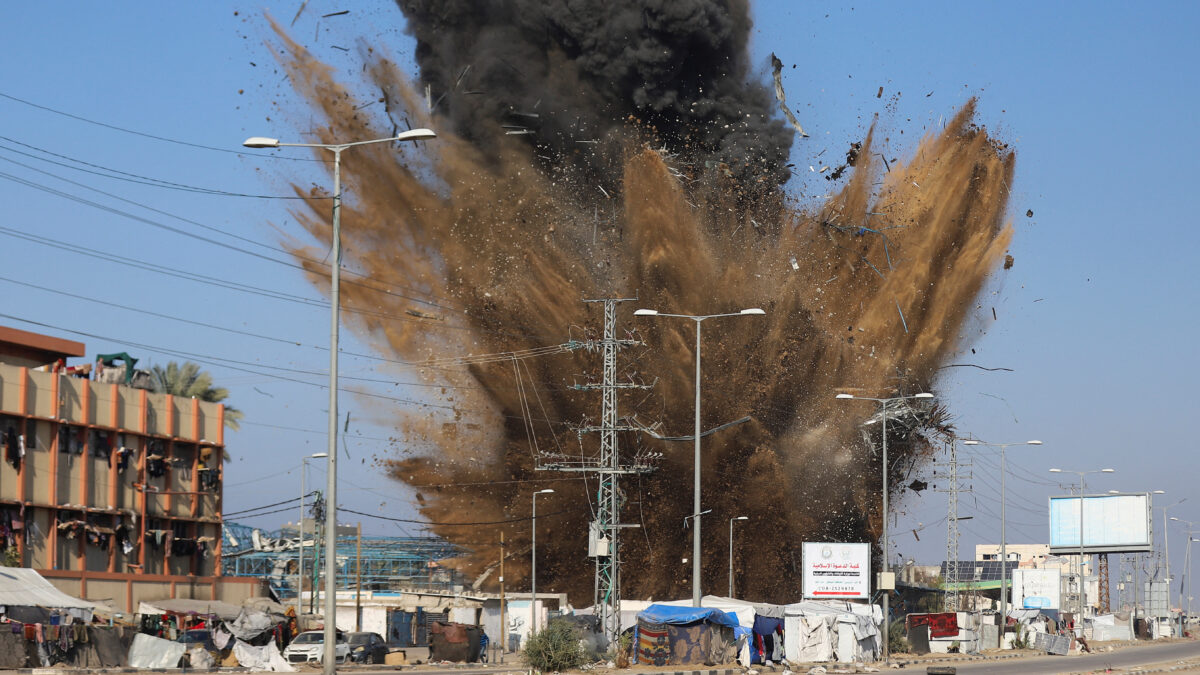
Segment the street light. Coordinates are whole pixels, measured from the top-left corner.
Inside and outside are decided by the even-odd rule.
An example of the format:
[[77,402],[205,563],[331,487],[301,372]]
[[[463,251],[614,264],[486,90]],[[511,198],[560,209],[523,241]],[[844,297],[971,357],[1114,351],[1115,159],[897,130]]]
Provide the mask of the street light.
[[741,521],[748,520],[748,516],[738,516],[729,519],[729,597],[733,599],[734,595],[733,560],[733,525],[734,521]]
[[765,315],[765,310],[758,308],[748,308],[732,313],[705,315],[690,315],[663,313],[650,309],[639,309],[634,312],[634,316],[683,318],[694,320],[696,325],[695,394],[694,434],[694,493],[692,518],[694,522],[693,539],[692,570],[693,584],[692,603],[695,608],[701,605],[701,455],[700,404],[701,382],[701,322],[706,319],[746,315]]
[[1079,610],[1078,624],[1082,634],[1082,624],[1084,613],[1086,594],[1083,571],[1084,567],[1084,477],[1089,474],[1106,473],[1115,473],[1114,469],[1108,468],[1099,470],[1083,471],[1074,471],[1051,468],[1048,472],[1059,473],[1071,473],[1079,476],[1080,486],[1079,508],[1080,512],[1079,543],[1080,547],[1078,576],[1079,582],[1078,611]]
[[[866,400],[880,403],[882,429],[882,553],[880,557],[881,577],[887,570],[887,559],[889,552],[887,521],[888,511],[888,467],[887,440],[887,406],[889,402],[913,399],[934,399],[934,394],[924,392],[908,396],[901,396],[886,398],[877,398],[858,396],[846,393],[837,394],[834,398],[845,400]],[[882,595],[884,624],[883,652],[886,663],[889,656],[889,647],[887,637],[890,624],[889,609],[889,595],[885,590]]]
[[[1167,598],[1168,612],[1170,611],[1171,599],[1171,587],[1170,583],[1172,579],[1170,572],[1169,545],[1169,539],[1167,529],[1168,520],[1167,513],[1168,509],[1175,507],[1187,501],[1186,497],[1172,504],[1160,507],[1163,513],[1163,530],[1164,550],[1165,570],[1167,586]],[[1165,494],[1165,491],[1156,491],[1155,494]]]
[[1006,478],[1006,449],[1011,446],[1020,445],[1028,445],[1039,446],[1044,444],[1039,440],[1032,440],[1024,442],[1002,443],[991,443],[973,439],[963,441],[964,445],[975,445],[991,447],[1000,449],[1000,466],[1001,480],[1000,503],[1001,529],[1001,573],[1000,612],[1002,623],[1000,642],[999,646],[1003,647],[1003,633],[1006,626],[1008,605],[1008,586],[1006,536],[1005,488]]
[[[1195,523],[1175,517],[1171,517],[1170,520],[1182,523],[1187,526],[1186,533],[1188,538],[1187,543],[1185,559],[1185,568],[1184,577],[1187,581],[1187,591],[1189,603],[1187,609],[1187,614],[1190,615],[1191,581],[1191,568],[1190,553],[1193,530]],[[1181,588],[1180,592],[1181,596],[1181,610],[1183,606],[1183,587],[1181,583]]]
[[536,584],[536,497],[540,494],[545,494],[554,493],[556,490],[547,488],[532,494],[532,518],[531,522],[532,534],[531,559],[531,627],[530,636],[532,637],[537,632],[537,610],[536,603],[537,597]]
[[304,552],[304,507],[307,494],[306,483],[306,477],[307,459],[327,458],[329,453],[315,453],[302,458],[300,510],[300,517],[298,523],[299,540],[296,607],[297,621],[302,613],[302,606],[301,601],[303,582]]
[[331,304],[328,434],[328,462],[325,546],[327,552],[325,570],[324,609],[324,646],[323,675],[335,675],[336,630],[334,618],[336,613],[336,579],[337,559],[336,552],[337,504],[337,464],[338,380],[341,242],[340,223],[341,194],[340,163],[341,153],[348,148],[383,142],[428,140],[437,137],[432,130],[422,128],[407,131],[391,137],[339,144],[305,143],[282,143],[278,139],[263,137],[252,137],[245,140],[243,146],[253,148],[306,147],[328,150],[334,153],[334,182],[332,216]]

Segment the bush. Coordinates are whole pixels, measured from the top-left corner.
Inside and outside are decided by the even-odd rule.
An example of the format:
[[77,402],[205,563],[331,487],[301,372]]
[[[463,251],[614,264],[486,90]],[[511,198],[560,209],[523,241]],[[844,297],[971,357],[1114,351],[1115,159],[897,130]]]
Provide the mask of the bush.
[[529,637],[525,650],[525,658],[529,666],[536,670],[548,672],[564,671],[576,668],[588,662],[590,656],[584,649],[574,628],[569,624],[562,622],[551,622],[549,626]]
[[888,628],[888,647],[889,653],[907,653],[910,647],[906,635],[906,627],[904,619],[898,619],[890,624]]

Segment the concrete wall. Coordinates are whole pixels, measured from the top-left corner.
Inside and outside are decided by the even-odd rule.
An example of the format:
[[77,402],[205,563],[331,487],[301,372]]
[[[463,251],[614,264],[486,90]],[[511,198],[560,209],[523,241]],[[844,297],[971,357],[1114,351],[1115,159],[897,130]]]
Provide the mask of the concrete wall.
[[139,603],[167,598],[214,600],[240,605],[248,598],[266,595],[261,579],[245,577],[176,577],[150,576],[119,573],[79,572],[56,570],[46,570],[41,572],[56,588],[70,595],[102,603],[121,613],[135,613]]

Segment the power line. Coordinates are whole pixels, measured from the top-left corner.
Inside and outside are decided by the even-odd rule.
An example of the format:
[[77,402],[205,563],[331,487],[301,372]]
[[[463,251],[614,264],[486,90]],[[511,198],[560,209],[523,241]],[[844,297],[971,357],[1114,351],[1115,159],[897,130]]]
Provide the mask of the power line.
[[[142,185],[202,194],[265,199],[307,200],[309,197],[293,195],[263,195],[242,193],[199,187],[131,173],[92,163],[21,142],[5,136],[0,136],[1,140],[88,167],[102,171],[87,169],[56,161],[18,150],[1,146],[0,149],[33,159],[76,171],[98,176]],[[312,197],[312,199],[331,199],[331,197]]]
[[252,157],[297,161],[310,161],[323,162],[326,160],[286,157],[268,153],[252,153],[243,151],[205,145],[155,135],[101,122],[34,103],[11,95],[0,92],[0,97],[41,110],[79,121],[117,131],[164,142],[195,148]]
[[[259,259],[299,270],[307,273],[307,269],[301,264],[279,259],[169,225],[54,188],[6,173],[0,172],[0,177],[25,186],[100,210],[176,234]],[[408,300],[417,303],[449,311],[457,311],[453,308],[431,301],[402,294],[348,279],[347,283]],[[216,228],[199,224],[194,221],[186,221],[213,231],[230,236],[235,236]],[[5,158],[1,159],[20,166],[24,165]],[[66,182],[75,184],[67,179],[59,178]]]
[[[352,510],[339,505],[338,511],[387,521],[436,526],[475,526],[507,524],[517,522],[523,522],[532,520],[532,516],[520,517],[502,520],[469,522],[434,522],[412,519],[405,519],[383,516]],[[571,511],[565,510],[539,515],[538,518],[545,518],[572,513]]]
[[275,503],[223,514],[224,518],[236,516],[254,511],[270,508],[298,501],[316,494],[319,494],[319,491],[315,490],[302,496],[293,498]]
[[[154,352],[193,360],[198,362],[279,380],[297,383],[324,389],[328,389],[328,384],[303,380],[254,370],[218,361],[209,360],[205,357],[186,352],[182,352],[145,344],[122,340],[5,314],[0,314],[0,318],[5,318],[73,334],[111,342],[127,344]],[[482,410],[431,403],[370,392],[339,387],[339,391],[345,392],[360,396],[409,404],[420,407],[444,409],[459,412],[475,412],[485,414],[496,414],[495,410]],[[571,427],[572,423],[560,420],[537,419],[537,421]],[[524,416],[499,415],[504,418],[526,420]]]
[[[330,267],[326,261],[309,257],[241,235],[191,219],[133,200],[115,194],[8,158],[0,157],[1,160],[89,191],[192,225],[268,250],[285,254],[322,267]],[[390,289],[373,285],[353,279],[347,279],[344,283],[407,299],[411,299]],[[365,279],[371,278],[350,270],[343,270],[344,275]],[[453,308],[436,303],[428,302],[433,306],[450,311],[459,311]],[[452,299],[427,293],[430,297],[448,301]],[[415,292],[423,292],[400,284],[399,288]]]

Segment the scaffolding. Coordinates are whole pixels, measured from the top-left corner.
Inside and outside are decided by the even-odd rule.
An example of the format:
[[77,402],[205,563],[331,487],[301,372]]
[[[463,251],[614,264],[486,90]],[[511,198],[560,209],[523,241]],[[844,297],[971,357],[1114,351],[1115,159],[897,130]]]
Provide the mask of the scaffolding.
[[[464,583],[457,571],[444,567],[440,561],[464,555],[463,549],[437,537],[406,537],[362,536],[360,554],[358,536],[341,532],[348,529],[342,526],[337,539],[335,589],[451,591]],[[277,599],[296,598],[298,589],[297,578],[300,550],[304,550],[306,576],[319,573],[316,557],[323,554],[319,545],[323,540],[316,533],[306,533],[302,547],[299,537],[289,530],[268,531],[228,522],[223,525],[223,542],[221,566],[223,575],[259,577],[266,581]]]

